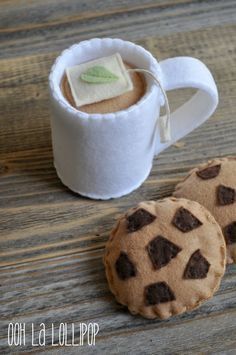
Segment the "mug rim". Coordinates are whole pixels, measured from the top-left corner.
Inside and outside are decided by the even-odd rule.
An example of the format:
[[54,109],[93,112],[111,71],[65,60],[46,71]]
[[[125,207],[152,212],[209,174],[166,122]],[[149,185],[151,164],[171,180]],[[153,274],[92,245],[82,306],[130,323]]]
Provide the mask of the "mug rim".
[[[49,85],[50,91],[52,95],[56,102],[62,106],[62,108],[76,116],[79,116],[79,118],[88,119],[88,118],[95,119],[102,118],[106,119],[106,118],[110,119],[111,117],[120,116],[124,114],[131,113],[145,104],[148,99],[153,93],[154,91],[159,89],[155,83],[151,82],[149,90],[145,92],[145,93],[137,102],[126,109],[120,110],[115,112],[107,113],[88,113],[81,111],[73,106],[64,98],[63,100],[59,97],[55,88],[60,85],[56,83],[55,84],[53,76],[55,71],[60,63],[60,61],[68,52],[72,52],[76,47],[86,46],[86,45],[94,41],[107,42],[105,41],[122,42],[127,45],[135,46],[146,58],[150,60],[150,70],[158,73],[158,77],[162,80],[162,78],[160,66],[157,60],[150,52],[140,45],[134,43],[130,41],[123,40],[118,38],[107,38],[94,38],[78,42],[63,50],[55,60],[50,70],[49,77]],[[59,88],[60,92],[61,90],[60,86]]]

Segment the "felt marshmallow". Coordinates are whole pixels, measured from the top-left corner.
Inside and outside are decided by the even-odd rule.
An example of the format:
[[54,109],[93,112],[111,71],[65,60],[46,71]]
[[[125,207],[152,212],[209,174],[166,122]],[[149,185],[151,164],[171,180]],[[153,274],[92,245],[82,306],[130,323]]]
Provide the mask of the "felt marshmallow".
[[118,96],[133,89],[133,85],[129,75],[125,68],[123,61],[119,53],[112,54],[114,55],[104,57],[66,68],[66,73],[73,98],[77,107],[97,102],[114,97]]

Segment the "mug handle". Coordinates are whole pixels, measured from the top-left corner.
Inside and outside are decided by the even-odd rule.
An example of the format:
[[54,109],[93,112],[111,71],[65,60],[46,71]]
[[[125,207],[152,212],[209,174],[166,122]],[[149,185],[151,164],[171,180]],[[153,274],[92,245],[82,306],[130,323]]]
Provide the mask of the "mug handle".
[[204,63],[195,58],[189,57],[174,57],[159,62],[162,73],[162,84],[165,91],[182,88],[195,88],[199,90],[185,103],[170,115],[171,141],[164,143],[160,143],[160,135],[157,136],[156,149],[155,154],[159,153],[186,135],[206,121],[212,114],[215,110],[218,104],[218,93],[216,85],[211,73]]

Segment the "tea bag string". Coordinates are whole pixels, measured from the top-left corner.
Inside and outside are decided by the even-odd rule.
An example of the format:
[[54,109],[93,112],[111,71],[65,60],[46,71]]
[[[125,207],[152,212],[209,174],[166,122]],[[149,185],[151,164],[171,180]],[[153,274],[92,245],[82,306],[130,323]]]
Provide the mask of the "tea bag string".
[[150,71],[145,69],[137,68],[131,68],[126,70],[129,72],[138,72],[145,73],[151,76],[152,78],[159,87],[164,97],[165,103],[165,105],[166,115],[162,116],[160,116],[159,123],[160,135],[160,139],[161,143],[165,143],[171,140],[171,136],[170,119],[170,108],[168,98],[166,94],[165,90],[162,85],[158,78]]

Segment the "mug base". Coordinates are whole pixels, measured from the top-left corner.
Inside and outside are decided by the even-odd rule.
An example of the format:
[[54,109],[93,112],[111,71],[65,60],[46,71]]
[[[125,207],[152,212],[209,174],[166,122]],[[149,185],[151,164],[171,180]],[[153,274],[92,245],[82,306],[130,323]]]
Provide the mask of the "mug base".
[[148,171],[140,181],[136,184],[132,186],[132,187],[119,192],[108,194],[100,194],[84,192],[80,190],[79,190],[70,184],[68,182],[59,172],[56,165],[54,160],[54,166],[56,170],[58,176],[62,183],[62,184],[75,193],[87,198],[95,200],[106,200],[118,198],[122,197],[129,194],[140,187],[143,183],[148,177],[150,173],[152,168],[152,163]]

